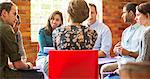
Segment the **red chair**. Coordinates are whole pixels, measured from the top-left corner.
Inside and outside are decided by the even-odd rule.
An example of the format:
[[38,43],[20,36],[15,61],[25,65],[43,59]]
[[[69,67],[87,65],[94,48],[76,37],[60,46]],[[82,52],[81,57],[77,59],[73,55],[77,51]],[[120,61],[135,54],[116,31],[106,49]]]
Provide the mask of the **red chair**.
[[49,78],[52,79],[98,79],[98,51],[96,50],[50,50],[49,53],[50,57],[49,55],[49,69],[48,67],[49,74]]

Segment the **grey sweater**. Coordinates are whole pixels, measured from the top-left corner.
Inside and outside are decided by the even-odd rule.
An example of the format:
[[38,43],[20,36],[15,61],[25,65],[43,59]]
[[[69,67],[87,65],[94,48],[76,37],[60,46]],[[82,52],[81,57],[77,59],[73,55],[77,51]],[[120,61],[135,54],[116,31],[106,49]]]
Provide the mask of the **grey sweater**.
[[141,43],[141,47],[139,55],[137,59],[137,62],[141,62],[146,61],[150,62],[150,26],[148,27],[147,27],[144,33]]

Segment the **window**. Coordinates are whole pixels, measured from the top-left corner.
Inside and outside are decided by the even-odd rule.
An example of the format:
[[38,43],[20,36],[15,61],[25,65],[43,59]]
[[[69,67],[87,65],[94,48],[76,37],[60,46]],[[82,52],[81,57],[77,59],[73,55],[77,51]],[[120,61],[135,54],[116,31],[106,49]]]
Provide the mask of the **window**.
[[[37,42],[38,40],[38,33],[40,29],[41,28],[45,26],[49,16],[50,16],[50,15],[54,10],[58,10],[62,12],[63,14],[64,19],[64,23],[62,24],[66,24],[67,22],[65,18],[66,18],[66,12],[68,5],[67,6],[68,0],[31,0],[31,41],[33,42]],[[98,17],[100,20],[101,22],[102,20],[102,0],[86,0],[88,4],[90,2],[95,4],[97,7],[98,13]]]
[[5,2],[11,2],[11,0],[0,0],[0,3]]

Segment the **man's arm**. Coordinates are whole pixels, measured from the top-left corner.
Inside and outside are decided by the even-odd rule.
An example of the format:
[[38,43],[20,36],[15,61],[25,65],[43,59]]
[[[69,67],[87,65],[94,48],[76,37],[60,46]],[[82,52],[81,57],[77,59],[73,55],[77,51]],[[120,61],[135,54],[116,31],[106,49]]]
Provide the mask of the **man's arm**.
[[103,51],[99,50],[98,53],[98,57],[106,57],[106,55]]
[[136,52],[132,52],[127,50],[123,48],[122,47],[120,42],[116,44],[114,48],[114,52],[117,54],[128,56],[134,57],[134,58],[138,57],[138,54]]
[[137,58],[139,54],[135,53],[137,52],[132,52],[127,50],[123,48],[122,49],[122,55],[129,56],[136,58]]
[[100,50],[98,54],[99,57],[104,57],[109,56],[109,54],[112,44],[112,36],[111,32],[109,28],[106,28],[102,35],[101,36],[102,40],[101,38],[102,42],[101,40],[101,46]]
[[21,61],[21,57],[19,53],[18,52],[18,45],[15,38],[15,34],[11,26],[7,25],[4,25],[4,27],[2,31],[3,31],[2,34],[2,39],[4,43],[4,47],[6,51],[6,54],[7,52],[9,59],[10,57],[10,60],[13,64],[16,69],[23,69],[32,68],[32,64],[31,63],[27,64],[29,63],[24,63]]
[[14,67],[17,69],[32,69],[33,67],[33,65],[29,62],[25,63],[21,61],[17,61],[13,62]]

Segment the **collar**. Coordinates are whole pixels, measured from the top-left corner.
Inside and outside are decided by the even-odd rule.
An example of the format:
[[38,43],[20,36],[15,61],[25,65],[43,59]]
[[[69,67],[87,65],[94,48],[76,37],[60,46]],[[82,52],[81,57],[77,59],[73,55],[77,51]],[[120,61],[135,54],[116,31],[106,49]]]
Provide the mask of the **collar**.
[[91,24],[90,27],[93,27],[98,26],[99,22],[97,19],[94,24],[93,22],[92,26]]
[[15,32],[12,26],[10,24],[9,26],[14,34],[15,34]]
[[140,26],[140,24],[136,23],[134,25],[130,25],[131,27],[131,29],[138,29]]

